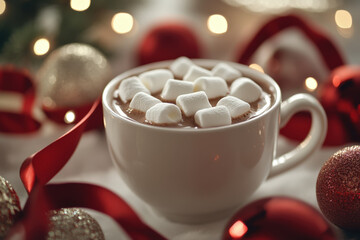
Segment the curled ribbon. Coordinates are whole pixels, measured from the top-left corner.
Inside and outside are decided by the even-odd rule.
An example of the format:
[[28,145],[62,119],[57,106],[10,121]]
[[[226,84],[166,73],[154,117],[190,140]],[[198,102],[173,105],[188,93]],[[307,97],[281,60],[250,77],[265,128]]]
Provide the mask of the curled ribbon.
[[[99,98],[93,105],[88,113],[75,126],[62,136],[48,146],[29,157],[23,163],[20,170],[20,177],[29,195],[23,214],[18,225],[22,223],[25,227],[26,233],[26,239],[30,240],[35,239],[44,239],[47,232],[47,219],[45,214],[48,210],[66,207],[81,207],[88,208],[99,211],[108,215],[114,219],[128,234],[133,239],[147,240],[158,239],[160,240],[165,238],[145,224],[141,220],[128,204],[118,196],[110,191],[102,187],[90,184],[73,183],[61,184],[47,184],[63,167],[67,163],[74,152],[79,142],[83,132],[98,125],[98,121],[102,119],[102,106]],[[38,222],[33,220],[38,218]]]
[[[276,17],[265,23],[257,32],[241,49],[237,61],[243,64],[249,64],[252,56],[263,43],[284,30],[291,28],[295,28],[301,31],[313,44],[318,51],[319,55],[330,73],[345,65],[345,61],[342,55],[336,46],[325,33],[300,17],[292,14],[278,17]],[[288,122],[286,126],[281,129],[280,133],[288,138],[300,141],[306,137],[310,129],[311,123],[311,117],[306,111],[298,113]],[[327,113],[329,122],[329,129],[324,144],[330,146],[343,144],[351,140],[347,136],[337,137],[334,135],[345,135],[342,120],[337,115],[339,113],[331,114],[332,118],[329,118],[329,109],[324,109]]]
[[15,69],[15,67],[9,66],[0,67],[0,91],[4,92],[13,93],[23,96],[22,105],[19,113],[4,111],[0,110],[0,132],[11,133],[28,133],[36,131],[40,128],[41,125],[39,121],[38,121],[32,117],[32,110],[34,105],[35,97],[35,90],[33,82],[29,74],[24,70]]
[[322,59],[330,71],[336,68],[345,64],[343,57],[340,52],[335,45],[329,38],[328,36],[319,29],[314,28],[314,27],[301,18],[295,15],[288,15],[277,17],[269,21],[261,27],[253,37],[244,46],[241,50],[238,58],[238,62],[244,64],[249,64],[250,59],[260,46],[266,41],[277,34],[289,28],[296,28],[302,31],[305,36],[315,45],[319,52]]

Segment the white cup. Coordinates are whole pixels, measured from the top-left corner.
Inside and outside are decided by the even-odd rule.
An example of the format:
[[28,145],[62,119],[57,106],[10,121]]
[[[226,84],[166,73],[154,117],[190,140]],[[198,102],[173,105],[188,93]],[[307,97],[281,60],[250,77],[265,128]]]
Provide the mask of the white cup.
[[[243,122],[221,127],[198,129],[175,128],[152,126],[137,122],[115,110],[113,103],[114,99],[113,95],[121,80],[133,75],[137,75],[146,70],[168,67],[171,61],[164,61],[135,68],[121,74],[111,81],[104,90],[102,99],[103,105],[105,130],[110,154],[122,177],[132,191],[151,206],[155,211],[171,220],[186,223],[199,223],[213,220],[233,214],[266,179],[272,174],[278,174],[301,162],[322,145],[327,129],[327,120],[324,110],[315,98],[306,94],[297,94],[282,103],[280,88],[272,78],[267,75],[240,64],[228,63],[241,71],[244,75],[268,86],[274,96],[274,100],[270,108],[258,116]],[[311,129],[306,139],[291,151],[275,159],[277,142],[280,127],[285,125],[295,112],[306,111],[310,112],[312,119]],[[193,60],[196,64],[210,69],[220,61],[214,60]]]

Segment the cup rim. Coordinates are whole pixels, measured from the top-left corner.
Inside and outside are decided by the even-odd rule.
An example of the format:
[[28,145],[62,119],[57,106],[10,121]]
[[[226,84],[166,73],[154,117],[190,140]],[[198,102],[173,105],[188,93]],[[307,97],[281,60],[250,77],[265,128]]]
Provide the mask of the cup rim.
[[102,97],[103,111],[107,111],[115,118],[120,119],[128,123],[128,124],[143,128],[169,132],[204,132],[221,131],[225,129],[230,129],[249,124],[254,121],[267,115],[279,106],[281,101],[281,93],[280,88],[276,82],[268,75],[259,71],[242,64],[228,61],[212,59],[190,59],[196,64],[203,67],[207,67],[211,68],[218,63],[222,62],[230,65],[241,71],[246,77],[253,78],[257,81],[269,84],[270,89],[275,99],[273,104],[264,112],[252,118],[245,121],[223,126],[204,128],[176,128],[159,126],[149,125],[135,121],[129,117],[124,113],[123,115],[115,110],[111,107],[112,103],[106,99],[113,99],[113,94],[116,87],[120,81],[126,78],[140,73],[150,69],[163,68],[168,67],[173,60],[168,60],[156,62],[140,66],[127,70],[113,78],[110,82],[108,82],[103,91]]

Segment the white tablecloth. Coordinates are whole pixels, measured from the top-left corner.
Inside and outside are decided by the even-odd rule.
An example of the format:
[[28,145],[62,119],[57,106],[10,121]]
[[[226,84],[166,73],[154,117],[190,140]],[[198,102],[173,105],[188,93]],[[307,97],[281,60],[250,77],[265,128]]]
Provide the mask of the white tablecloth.
[[[115,192],[126,200],[142,218],[145,222],[168,238],[182,240],[195,239],[199,240],[204,239],[219,239],[228,220],[226,219],[201,225],[187,225],[171,222],[156,214],[143,202],[128,189],[113,165],[108,152],[104,132],[98,131],[93,131],[84,134],[76,151],[68,163],[51,182],[84,182],[97,184],[105,187]],[[282,174],[269,179],[249,198],[249,202],[268,196],[289,196],[306,202],[318,209],[315,190],[317,175],[324,162],[335,152],[344,146],[324,147],[316,152],[303,163],[292,169]],[[0,135],[0,175],[4,177],[13,185],[19,196],[23,207],[28,195],[22,186],[19,176],[19,168],[24,159],[47,145],[68,129],[55,127],[51,124],[46,126],[38,133],[30,135]],[[125,235],[112,219],[105,215],[93,211],[89,211],[99,222],[104,232],[106,239],[127,239]],[[283,152],[293,147],[295,143],[281,137],[279,141],[278,152]],[[345,238],[343,232],[333,225],[340,239],[360,239],[353,236]]]

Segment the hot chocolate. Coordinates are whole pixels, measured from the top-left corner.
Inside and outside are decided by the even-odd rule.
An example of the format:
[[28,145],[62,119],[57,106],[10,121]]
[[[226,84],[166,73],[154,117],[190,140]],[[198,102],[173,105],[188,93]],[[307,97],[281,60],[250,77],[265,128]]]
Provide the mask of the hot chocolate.
[[[188,59],[183,57],[176,60],[166,69],[148,69],[144,72],[135,76],[131,76],[122,80],[114,94],[113,106],[118,113],[140,123],[166,127],[185,128],[213,127],[227,125],[245,121],[261,114],[268,109],[269,109],[274,100],[269,87],[245,76],[241,72],[229,65],[221,63],[211,69],[204,68],[193,63]],[[150,111],[147,110],[159,103],[170,103],[159,105]],[[208,109],[205,111],[198,111],[202,109]],[[184,66],[184,62],[189,66]]]

